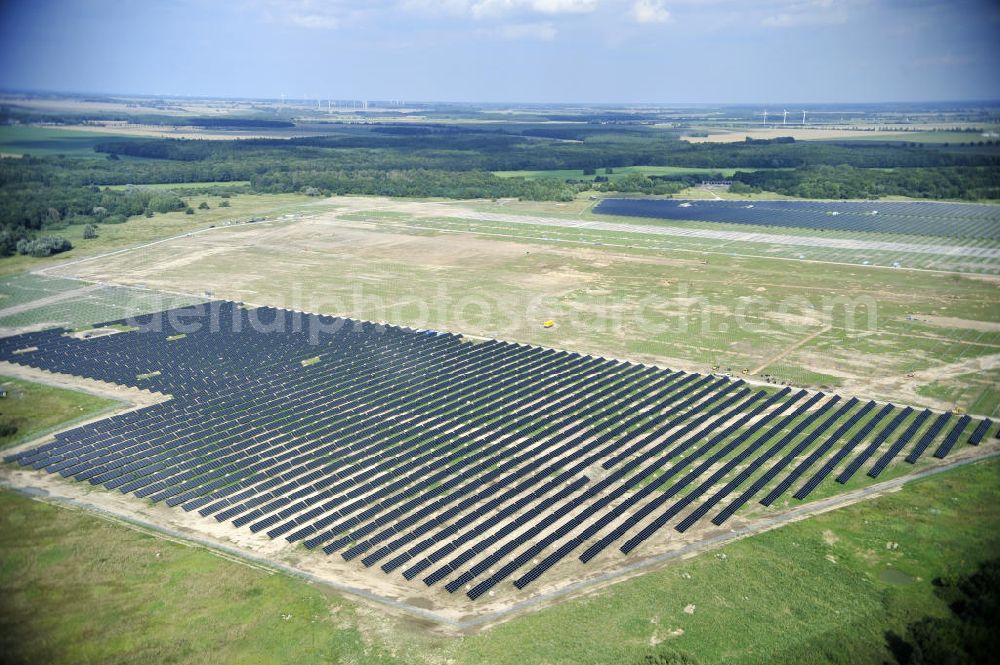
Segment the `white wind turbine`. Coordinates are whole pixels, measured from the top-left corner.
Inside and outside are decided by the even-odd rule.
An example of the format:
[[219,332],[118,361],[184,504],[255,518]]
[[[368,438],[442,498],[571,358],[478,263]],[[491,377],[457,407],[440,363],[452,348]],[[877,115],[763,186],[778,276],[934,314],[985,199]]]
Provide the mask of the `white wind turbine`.
[[806,112],[804,109],[802,112],[802,125],[805,126],[806,124]]
[[787,118],[788,112],[789,111],[785,110],[783,112],[783,120],[782,124],[785,125],[787,124]]

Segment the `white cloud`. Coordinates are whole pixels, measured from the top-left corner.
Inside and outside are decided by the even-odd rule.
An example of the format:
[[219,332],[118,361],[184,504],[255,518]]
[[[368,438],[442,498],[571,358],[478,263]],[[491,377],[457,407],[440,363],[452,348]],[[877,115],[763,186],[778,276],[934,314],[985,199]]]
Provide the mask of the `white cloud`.
[[641,24],[665,23],[671,21],[671,15],[664,5],[663,0],[635,0],[631,9],[631,15],[634,21]]
[[515,41],[525,40],[544,41],[552,41],[558,34],[556,28],[550,23],[521,23],[517,24],[507,24],[499,26],[492,33],[501,39]]
[[291,14],[285,16],[285,22],[294,26],[311,29],[336,29],[339,25],[339,21],[335,16],[319,14]]
[[462,16],[467,15],[478,19],[496,17],[513,14],[545,14],[550,15],[587,13],[596,10],[600,0],[400,0],[399,6],[405,10],[422,13],[443,13]]
[[533,9],[538,12],[551,14],[568,13],[585,13],[593,11],[597,8],[597,0],[534,0],[530,3]]
[[283,24],[299,28],[325,30],[337,29],[345,20],[358,13],[349,0],[254,0],[249,6],[257,8],[263,20],[270,23]]
[[760,23],[763,27],[774,28],[790,28],[808,25],[835,24],[845,22],[847,18],[847,12],[846,3],[833,0],[794,0],[790,2],[777,3],[775,7],[778,11],[763,18]]

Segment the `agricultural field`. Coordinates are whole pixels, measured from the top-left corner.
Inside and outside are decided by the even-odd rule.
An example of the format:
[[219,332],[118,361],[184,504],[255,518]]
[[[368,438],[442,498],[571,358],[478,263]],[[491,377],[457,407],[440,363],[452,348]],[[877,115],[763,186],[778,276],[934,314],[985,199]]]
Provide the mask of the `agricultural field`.
[[98,158],[102,159],[106,156],[93,151],[94,145],[113,137],[122,135],[96,131],[80,131],[58,127],[19,125],[0,125],[0,153],[6,156],[50,156],[61,155],[73,157]]
[[885,141],[908,141],[911,133],[902,131],[882,130],[873,125],[865,127],[805,127],[795,124],[784,126],[753,127],[729,130],[706,128],[700,132],[699,128],[682,135],[683,139],[692,143],[733,143],[744,142],[747,138],[762,140],[791,137],[798,141],[876,140]]

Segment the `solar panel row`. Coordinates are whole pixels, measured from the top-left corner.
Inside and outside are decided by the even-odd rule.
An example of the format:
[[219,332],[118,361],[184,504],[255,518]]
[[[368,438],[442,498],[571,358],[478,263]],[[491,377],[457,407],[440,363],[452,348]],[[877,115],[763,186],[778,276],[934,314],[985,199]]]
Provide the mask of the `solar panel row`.
[[847,231],[990,239],[1000,239],[1000,212],[990,205],[958,205],[936,202],[855,202],[763,201],[722,200],[710,201],[621,199],[605,198],[594,208],[595,212],[608,215],[633,216],[682,221],[698,221],[757,225],[788,228],[827,229]]
[[[742,380],[675,371],[493,340],[470,343],[457,336],[269,308],[247,309],[231,302],[165,312],[158,317],[187,325],[184,337],[156,327],[156,315],[142,318],[139,330],[83,340],[56,329],[0,339],[0,358],[30,366],[164,392],[172,399],[58,433],[52,441],[6,457],[9,461],[163,503],[272,538],[281,538],[411,579],[418,577],[477,598],[512,575],[516,589],[528,586],[578,548],[585,563],[622,538],[629,553],[692,505],[675,528],[685,531],[748,482],[752,484],[711,520],[719,525],[774,481],[778,483],[763,501],[775,500],[815,463],[826,462],[809,483],[818,483],[864,441],[868,443],[837,478],[850,479],[912,414],[903,409],[869,441],[875,424],[895,408],[888,405],[865,423],[874,405],[792,390],[750,390]],[[930,414],[920,413],[868,473],[874,477],[904,448]],[[935,455],[947,455],[971,420],[964,418],[944,438]],[[919,456],[943,430],[946,414],[922,437],[910,456]],[[977,445],[992,425],[981,420],[968,441]],[[807,457],[789,475],[780,477],[801,454]],[[850,441],[828,458],[836,443],[850,434]]]

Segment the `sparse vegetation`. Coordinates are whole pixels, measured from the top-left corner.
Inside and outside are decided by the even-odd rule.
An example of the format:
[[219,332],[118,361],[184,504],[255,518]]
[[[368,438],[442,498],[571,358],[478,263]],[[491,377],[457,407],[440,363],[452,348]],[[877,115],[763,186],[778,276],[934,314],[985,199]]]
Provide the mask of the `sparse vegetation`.
[[6,394],[0,401],[0,448],[32,439],[56,427],[100,412],[115,406],[117,402],[76,391],[51,387],[41,384],[8,377],[0,377],[0,387]]

